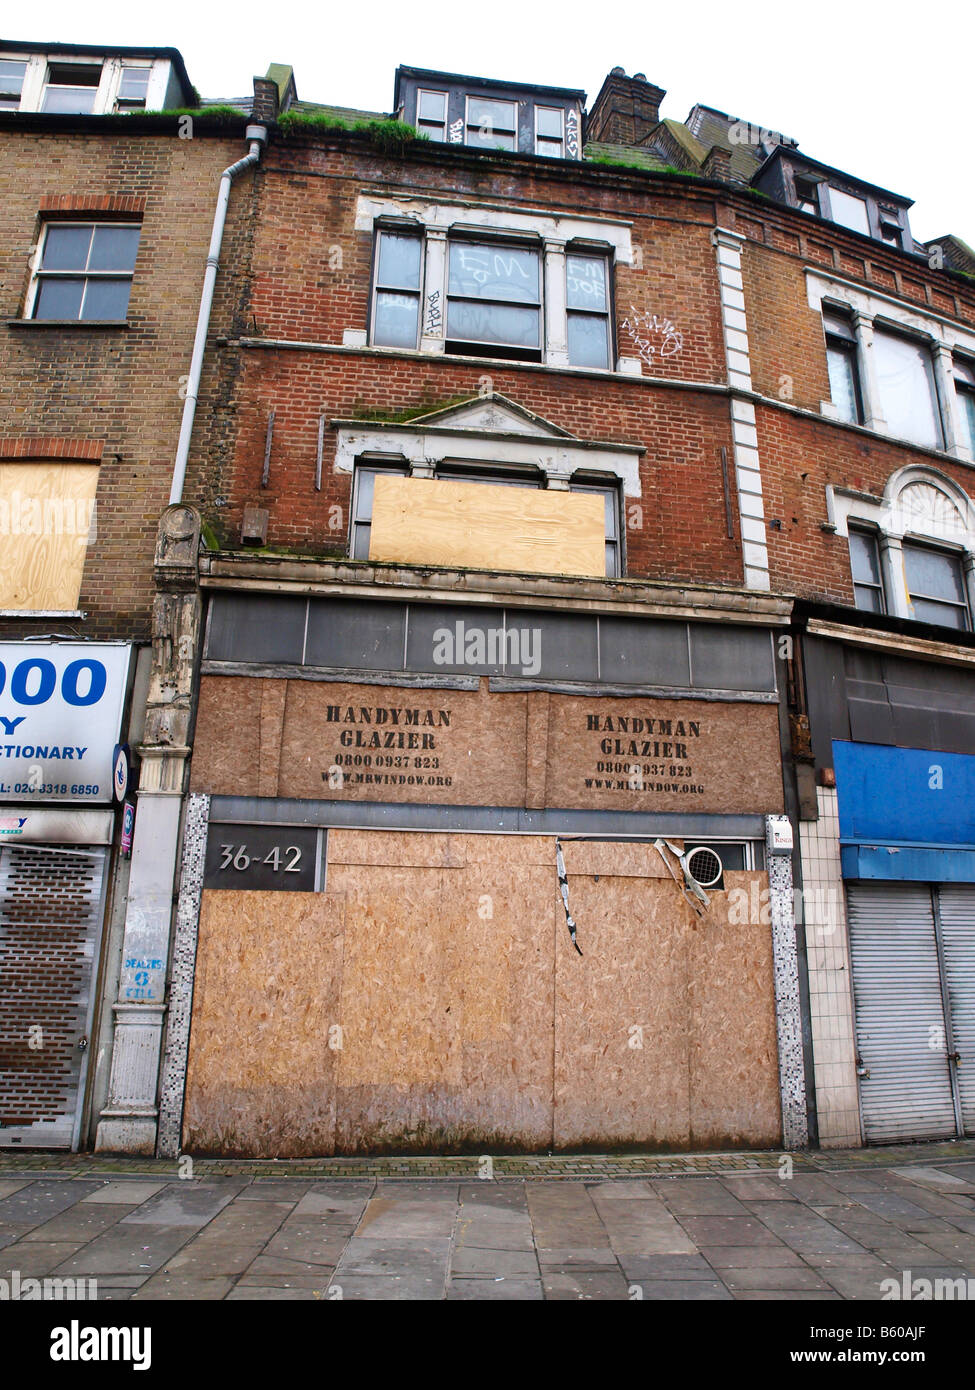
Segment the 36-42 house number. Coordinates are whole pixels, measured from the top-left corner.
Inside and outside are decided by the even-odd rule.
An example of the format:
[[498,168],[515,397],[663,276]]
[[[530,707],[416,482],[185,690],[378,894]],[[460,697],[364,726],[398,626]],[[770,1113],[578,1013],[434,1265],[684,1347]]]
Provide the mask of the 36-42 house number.
[[317,884],[321,833],[318,828],[245,824],[211,823],[209,828],[204,881],[204,888],[243,891],[315,891]]

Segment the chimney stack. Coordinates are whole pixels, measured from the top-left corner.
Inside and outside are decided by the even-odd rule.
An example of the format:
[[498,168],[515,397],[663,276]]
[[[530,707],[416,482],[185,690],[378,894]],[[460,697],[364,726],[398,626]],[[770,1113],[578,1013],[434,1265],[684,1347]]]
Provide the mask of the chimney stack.
[[615,67],[606,78],[588,116],[586,139],[595,142],[636,146],[643,144],[659,122],[659,110],[666,91],[649,83],[645,75],[640,73],[628,78],[623,68]]

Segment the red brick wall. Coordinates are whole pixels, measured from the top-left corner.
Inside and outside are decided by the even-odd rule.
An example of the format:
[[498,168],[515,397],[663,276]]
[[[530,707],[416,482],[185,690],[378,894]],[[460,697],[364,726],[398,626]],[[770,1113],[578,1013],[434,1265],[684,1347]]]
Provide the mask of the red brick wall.
[[[254,349],[229,341],[208,362],[189,485],[223,544],[239,547],[241,513],[247,502],[269,509],[269,547],[311,554],[346,553],[350,476],[333,472],[335,433],[326,428],[322,491],[313,487],[319,411],[327,418],[389,418],[436,408],[477,393],[482,381],[581,438],[634,443],[644,448],[640,526],[626,528],[629,575],[739,585],[743,576],[734,497],[731,540],[727,536],[719,451],[731,445],[727,396],[666,388],[651,380],[577,373],[523,364],[474,363],[400,352],[340,349],[343,331],[368,327],[372,236],[353,229],[357,195],[376,190],[558,213],[599,214],[629,221],[643,265],[617,269],[615,308],[619,355],[637,355],[621,323],[632,310],[670,319],[682,336],[681,352],[644,367],[648,376],[714,385],[726,381],[712,227],[717,224],[741,231],[754,386],[769,399],[816,413],[817,420],[757,403],[767,517],[783,524],[768,533],[773,585],[785,591],[853,601],[846,542],[824,531],[826,482],[880,492],[894,467],[927,460],[972,490],[973,470],[932,453],[894,446],[818,416],[829,389],[820,316],[807,305],[804,265],[817,266],[975,325],[975,287],[840,228],[826,226],[746,192],[721,191],[704,181],[649,178],[608,170],[569,171],[516,159],[485,160],[451,147],[384,155],[354,137],[301,135],[272,141],[255,191],[254,279],[243,319],[246,336],[316,343],[326,350]],[[276,411],[268,489],[260,488],[268,415]]]

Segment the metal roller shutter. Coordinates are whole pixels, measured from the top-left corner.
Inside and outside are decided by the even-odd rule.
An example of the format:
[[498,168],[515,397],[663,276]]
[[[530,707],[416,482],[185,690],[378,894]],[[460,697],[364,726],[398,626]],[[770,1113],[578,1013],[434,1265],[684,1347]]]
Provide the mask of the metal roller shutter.
[[102,921],[106,849],[19,845],[0,848],[0,1145],[77,1148],[88,1051],[79,1045],[89,1034]]
[[943,885],[939,891],[941,925],[945,963],[945,974],[950,1006],[953,1049],[958,1054],[957,1067],[958,1086],[964,1133],[975,1134],[975,885]]
[[848,901],[858,1055],[868,1074],[861,1077],[861,1103],[865,1137],[868,1143],[956,1136],[956,1123],[945,1043],[945,1022],[931,892],[929,885],[873,883],[849,884]]

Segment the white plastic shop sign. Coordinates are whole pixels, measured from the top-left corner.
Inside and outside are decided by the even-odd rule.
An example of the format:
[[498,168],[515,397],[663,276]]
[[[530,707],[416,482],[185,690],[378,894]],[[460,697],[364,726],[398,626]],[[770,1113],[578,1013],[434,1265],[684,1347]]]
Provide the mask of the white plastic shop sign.
[[0,801],[106,803],[112,800],[113,753],[118,740],[126,692],[131,646],[96,643],[29,643],[0,643]]

